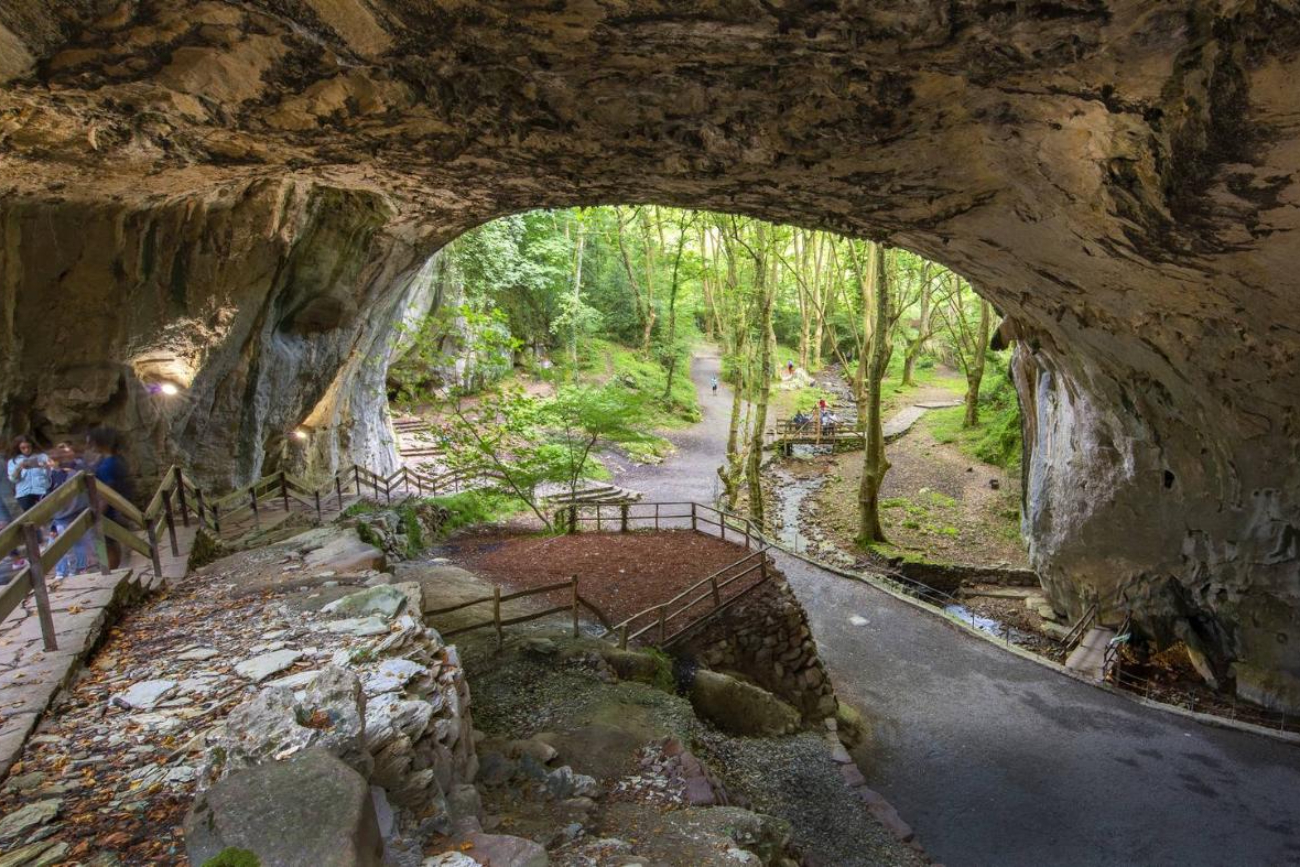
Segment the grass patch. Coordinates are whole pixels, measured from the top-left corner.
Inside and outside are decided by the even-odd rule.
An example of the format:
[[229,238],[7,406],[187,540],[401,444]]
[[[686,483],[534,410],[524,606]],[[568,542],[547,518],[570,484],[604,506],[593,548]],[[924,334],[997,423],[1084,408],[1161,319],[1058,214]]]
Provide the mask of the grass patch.
[[443,536],[462,527],[493,523],[513,515],[527,508],[527,504],[519,500],[515,495],[492,490],[474,490],[451,495],[431,498],[427,501],[448,510],[448,518],[442,529]]
[[1019,471],[1022,453],[1020,408],[1014,391],[1008,380],[1004,380],[980,391],[980,423],[971,428],[963,427],[965,408],[961,406],[929,411],[922,420],[937,441],[947,444],[956,444],[962,452],[986,464],[1006,468],[1014,473]]
[[[585,340],[579,355],[578,375],[581,380],[592,382],[616,382],[648,397],[651,411],[650,424],[659,427],[679,427],[698,422],[701,417],[696,388],[690,376],[690,352],[678,358],[671,391],[665,394],[667,386],[667,370],[658,360],[646,356],[634,349],[606,339],[592,337]],[[560,365],[555,369],[561,377],[570,376],[573,371],[566,365]]]

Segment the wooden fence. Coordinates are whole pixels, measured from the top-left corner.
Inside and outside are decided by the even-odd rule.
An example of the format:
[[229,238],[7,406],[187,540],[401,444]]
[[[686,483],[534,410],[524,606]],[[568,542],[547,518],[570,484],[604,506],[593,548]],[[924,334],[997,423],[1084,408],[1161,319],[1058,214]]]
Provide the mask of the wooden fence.
[[[626,649],[629,643],[654,631],[652,642],[661,648],[670,646],[698,626],[729,608],[767,582],[771,575],[765,546],[688,587],[670,599],[635,614],[606,631],[603,637],[615,637],[620,648]],[[730,588],[757,573],[758,578],[729,592]]]
[[[500,586],[494,587],[493,595],[477,598],[451,606],[424,612],[426,617],[436,617],[479,605],[492,604],[492,619],[441,632],[444,638],[494,626],[499,646],[504,642],[504,627],[523,623],[564,612],[571,612],[573,635],[576,639],[579,635],[580,612],[583,607],[592,612],[608,632],[613,629],[607,617],[598,607],[579,594],[579,577],[573,576],[567,581],[519,591],[503,595]],[[502,614],[502,606],[510,601],[559,591],[570,590],[570,603],[505,619]]]
[[[30,593],[34,596],[45,649],[58,649],[46,578],[61,560],[87,533],[92,536],[101,573],[108,574],[107,539],[148,557],[156,576],[162,574],[158,535],[165,530],[172,556],[181,556],[176,526],[189,527],[192,519],[202,528],[221,534],[223,522],[229,527],[250,517],[260,527],[262,509],[269,501],[281,503],[286,513],[297,505],[323,522],[326,510],[343,511],[346,495],[366,496],[368,492],[390,504],[395,495],[431,496],[463,490],[469,485],[493,480],[489,474],[452,471],[434,476],[402,467],[387,477],[355,464],[335,474],[325,486],[313,487],[282,469],[217,498],[195,483],[178,465],[169,468],[143,511],[85,470],[77,473],[0,531],[0,553],[23,548],[27,562],[0,591],[0,621],[14,611]],[[42,530],[82,496],[86,503],[62,533],[41,548]],[[115,519],[105,514],[108,507],[114,509]]]
[[[34,596],[44,648],[51,651],[58,649],[46,578],[59,562],[87,534],[91,534],[102,574],[109,574],[107,540],[112,540],[149,558],[156,574],[161,574],[157,535],[161,523],[171,517],[169,512],[164,516],[161,509],[151,515],[138,509],[120,494],[85,471],[79,471],[0,532],[0,551],[9,552],[22,545],[27,563],[0,591],[0,621],[12,613],[30,593]],[[73,507],[84,496],[84,503],[63,532],[41,548],[42,529],[50,525],[55,515]],[[113,508],[116,518],[110,518],[105,512]]]

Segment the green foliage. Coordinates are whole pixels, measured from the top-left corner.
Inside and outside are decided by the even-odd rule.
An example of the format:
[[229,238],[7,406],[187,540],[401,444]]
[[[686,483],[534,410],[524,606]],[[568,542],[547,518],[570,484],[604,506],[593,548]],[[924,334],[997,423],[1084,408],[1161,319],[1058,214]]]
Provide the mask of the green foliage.
[[261,861],[252,851],[233,847],[228,847],[203,863],[202,867],[261,867]]
[[655,669],[651,684],[655,688],[670,694],[676,693],[676,680],[674,674],[674,665],[673,658],[663,651],[657,648],[650,647],[642,651],[653,657],[655,664]]
[[980,397],[981,411],[981,423],[973,428],[963,428],[964,406],[929,411],[924,419],[932,434],[939,442],[958,445],[964,453],[987,464],[1006,468],[1014,473],[1019,470],[1022,451],[1021,417],[1017,395],[1008,377],[995,367],[991,367],[982,385]]
[[224,554],[220,541],[203,529],[199,529],[196,533],[187,564],[187,570],[192,571],[203,567],[221,558]]
[[493,523],[517,513],[526,506],[517,497],[498,491],[482,489],[431,498],[427,501],[444,508],[448,511],[448,519],[441,529],[444,535],[460,528]]

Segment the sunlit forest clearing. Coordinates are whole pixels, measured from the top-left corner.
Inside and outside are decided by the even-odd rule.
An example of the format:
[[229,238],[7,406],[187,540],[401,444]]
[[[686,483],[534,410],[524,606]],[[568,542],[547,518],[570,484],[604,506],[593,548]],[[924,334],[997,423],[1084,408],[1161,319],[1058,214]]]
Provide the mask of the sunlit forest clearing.
[[[1024,563],[1019,531],[1020,416],[1006,351],[989,348],[1001,317],[960,274],[905,250],[827,233],[730,215],[645,205],[528,212],[487,223],[451,243],[433,266],[439,304],[429,317],[407,327],[404,356],[389,372],[390,399],[397,410],[432,420],[446,449],[442,461],[468,471],[488,468],[508,479],[519,509],[549,485],[614,480],[620,462],[657,463],[673,452],[672,433],[700,421],[700,400],[729,400],[727,446],[716,467],[719,502],[777,530],[784,479],[823,476],[811,517],[842,550],[893,558]],[[792,425],[817,437],[853,430],[861,447],[831,455],[820,443],[774,456],[773,438]],[[691,379],[692,359],[701,352],[721,356],[720,391]],[[919,403],[935,403],[905,435],[884,442],[888,419]]]

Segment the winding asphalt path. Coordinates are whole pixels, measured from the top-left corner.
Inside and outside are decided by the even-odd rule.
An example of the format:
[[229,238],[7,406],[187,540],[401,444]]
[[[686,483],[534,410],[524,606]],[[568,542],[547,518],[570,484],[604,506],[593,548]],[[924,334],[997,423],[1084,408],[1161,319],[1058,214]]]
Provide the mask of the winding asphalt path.
[[[819,649],[841,697],[863,712],[872,727],[872,757],[866,771],[870,785],[886,796],[915,829],[932,857],[950,866],[1194,865],[1198,867],[1300,865],[1300,747],[1248,733],[1212,728],[1089,686],[993,646],[870,585],[843,578],[781,554],[776,558],[808,611]],[[710,503],[717,489],[715,471],[724,455],[731,394],[709,394],[709,380],[719,369],[718,358],[704,356],[691,365],[705,414],[701,423],[672,437],[679,451],[661,466],[631,468],[618,476],[618,484],[644,492],[648,501],[693,500]]]

